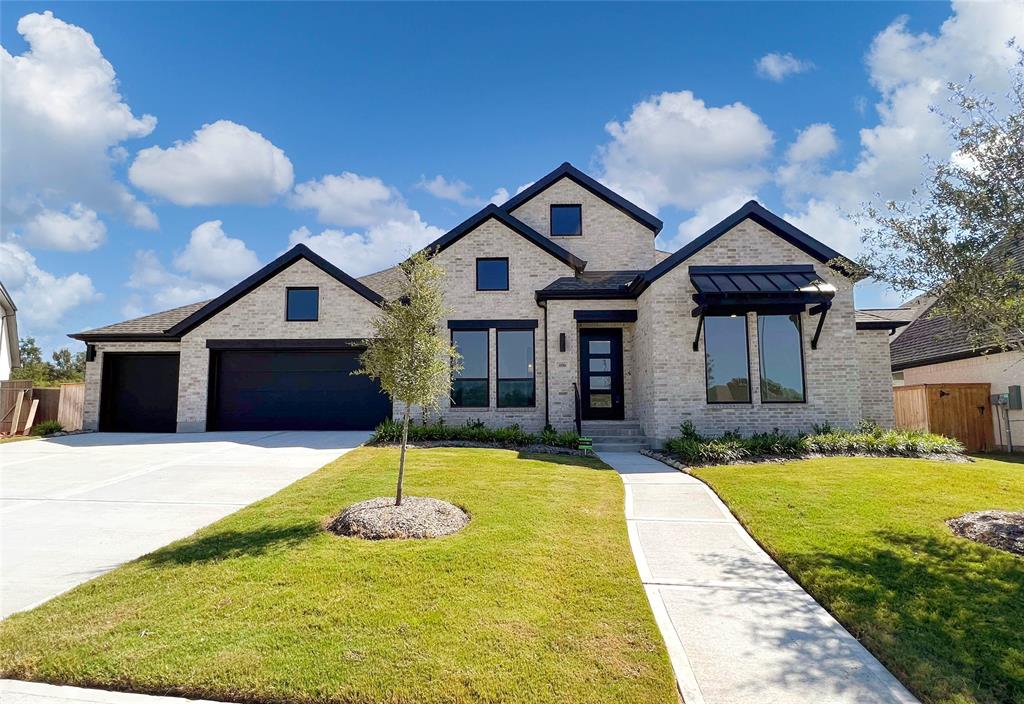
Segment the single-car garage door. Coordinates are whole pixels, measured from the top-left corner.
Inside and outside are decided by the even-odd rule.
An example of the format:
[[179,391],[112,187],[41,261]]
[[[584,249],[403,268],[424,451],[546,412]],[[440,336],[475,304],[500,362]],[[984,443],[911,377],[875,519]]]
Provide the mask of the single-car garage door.
[[380,389],[379,384],[365,376],[354,376],[350,373],[358,368],[360,351],[349,349],[328,350],[318,349],[265,349],[261,350],[221,350],[212,352],[210,389],[211,397],[208,428],[218,430],[369,430],[391,415],[391,400]]
[[176,432],[179,357],[178,353],[104,353],[103,361],[100,419],[100,430],[111,432]]

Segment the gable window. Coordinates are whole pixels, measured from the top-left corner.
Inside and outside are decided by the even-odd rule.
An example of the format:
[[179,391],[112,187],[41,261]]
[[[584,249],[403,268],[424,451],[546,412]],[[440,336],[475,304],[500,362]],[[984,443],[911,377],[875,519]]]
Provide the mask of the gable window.
[[551,236],[577,236],[582,235],[582,209],[581,205],[551,205],[550,210],[550,224]]
[[319,289],[314,287],[287,288],[286,321],[318,321],[318,305]]
[[760,368],[760,386],[762,403],[799,403],[805,401],[805,393],[802,346],[801,321],[799,313],[789,315],[758,315],[758,337]]
[[497,407],[531,407],[535,406],[534,341],[534,330],[497,330]]
[[746,318],[744,314],[729,316],[708,316],[704,318],[704,334],[706,369],[707,403],[750,403],[749,363]]
[[476,288],[480,291],[509,291],[509,258],[476,258]]
[[452,343],[462,358],[462,369],[454,374],[451,397],[452,407],[489,407],[489,330],[471,330],[469,331],[452,331]]

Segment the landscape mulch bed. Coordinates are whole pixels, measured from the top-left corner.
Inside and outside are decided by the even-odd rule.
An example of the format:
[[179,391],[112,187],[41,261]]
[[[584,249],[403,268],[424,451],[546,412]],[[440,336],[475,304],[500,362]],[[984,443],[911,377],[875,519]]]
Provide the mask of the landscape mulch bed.
[[1024,556],[1024,512],[1013,512],[993,510],[968,513],[946,521],[953,533],[964,538],[1019,555]]
[[974,459],[968,456],[954,453],[913,455],[888,455],[857,453],[828,455],[817,453],[787,456],[768,455],[747,457],[740,460],[728,461],[716,461],[697,463],[690,463],[684,462],[671,455],[656,450],[640,450],[641,454],[648,456],[681,471],[686,472],[695,467],[753,464],[774,464],[800,460],[837,457],[892,458],[921,459],[957,463],[974,463]]

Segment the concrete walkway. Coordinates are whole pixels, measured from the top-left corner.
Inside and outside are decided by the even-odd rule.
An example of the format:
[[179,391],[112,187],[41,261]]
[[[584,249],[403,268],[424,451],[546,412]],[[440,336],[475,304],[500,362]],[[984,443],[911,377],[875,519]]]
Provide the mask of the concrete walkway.
[[705,483],[636,452],[631,453],[600,453],[600,458],[618,471],[625,485],[625,510],[632,549],[656,620],[662,631],[685,704],[808,704],[898,704],[918,702],[867,650],[821,607],[758,546]]
[[52,685],[40,683],[11,680],[0,680],[0,701],[4,704],[187,704],[191,702],[197,704],[218,704],[207,700],[194,700],[182,698],[115,692],[104,690]]

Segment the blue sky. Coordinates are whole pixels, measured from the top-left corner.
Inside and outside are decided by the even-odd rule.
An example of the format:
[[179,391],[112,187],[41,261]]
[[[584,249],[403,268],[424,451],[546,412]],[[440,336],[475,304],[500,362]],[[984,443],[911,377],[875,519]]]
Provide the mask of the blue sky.
[[[660,215],[666,224],[658,245],[673,250],[753,196],[841,251],[857,254],[857,228],[842,216],[876,193],[900,199],[918,181],[922,156],[948,157],[948,141],[927,105],[945,103],[940,84],[975,73],[982,88],[1001,90],[1012,55],[1003,44],[1013,33],[1024,37],[1021,5],[924,3],[502,4],[5,3],[0,6],[0,40],[4,53],[3,220],[0,277],[16,297],[22,335],[34,334],[49,348],[65,344],[64,334],[212,296],[299,240],[306,242],[356,276],[382,267],[461,221],[490,199],[510,194],[567,159]],[[897,298],[869,285],[857,294],[860,306],[895,304]]]

